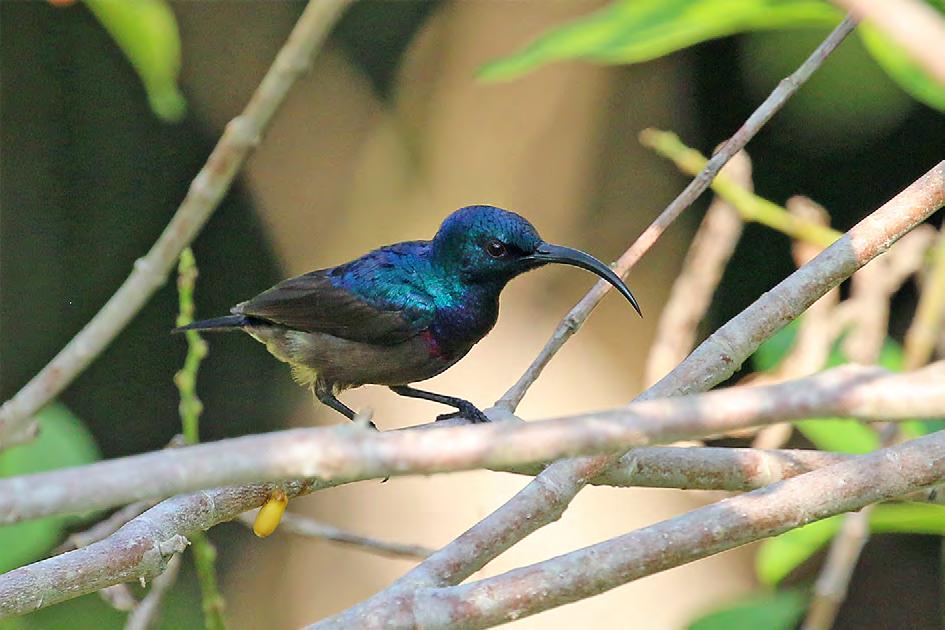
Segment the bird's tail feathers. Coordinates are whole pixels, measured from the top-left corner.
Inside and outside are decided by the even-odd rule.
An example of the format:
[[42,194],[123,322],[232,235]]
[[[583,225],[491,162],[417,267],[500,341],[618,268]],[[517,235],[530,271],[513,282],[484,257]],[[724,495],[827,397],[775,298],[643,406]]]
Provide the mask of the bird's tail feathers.
[[250,324],[250,318],[243,315],[229,315],[193,322],[189,324],[175,328],[170,332],[175,333],[179,333],[190,330],[211,331],[224,331],[238,329]]

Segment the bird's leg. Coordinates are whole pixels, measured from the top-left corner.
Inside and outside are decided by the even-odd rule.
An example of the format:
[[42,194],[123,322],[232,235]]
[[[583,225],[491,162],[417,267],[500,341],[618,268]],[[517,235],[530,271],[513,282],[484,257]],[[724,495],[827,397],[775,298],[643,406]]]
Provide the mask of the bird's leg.
[[389,386],[390,390],[401,396],[426,400],[457,408],[457,412],[437,416],[437,420],[444,420],[456,417],[463,417],[474,423],[480,423],[489,422],[489,418],[481,411],[471,403],[465,400],[458,398],[417,389],[407,385],[400,385],[396,386]]
[[[319,378],[315,380],[312,386],[312,391],[314,395],[319,401],[345,416],[351,421],[355,420],[356,414],[353,410],[338,400],[333,391],[332,385]],[[376,426],[372,421],[368,421],[368,424],[372,429],[377,430]]]

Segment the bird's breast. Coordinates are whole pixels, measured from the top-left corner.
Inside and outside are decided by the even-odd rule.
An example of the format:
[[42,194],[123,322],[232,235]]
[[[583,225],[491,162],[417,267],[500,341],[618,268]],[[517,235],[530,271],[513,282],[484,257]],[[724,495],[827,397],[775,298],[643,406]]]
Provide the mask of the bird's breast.
[[438,309],[429,328],[422,335],[427,342],[431,353],[449,359],[462,356],[488,333],[496,323],[498,312],[498,301],[494,300],[482,303],[462,304],[449,308]]

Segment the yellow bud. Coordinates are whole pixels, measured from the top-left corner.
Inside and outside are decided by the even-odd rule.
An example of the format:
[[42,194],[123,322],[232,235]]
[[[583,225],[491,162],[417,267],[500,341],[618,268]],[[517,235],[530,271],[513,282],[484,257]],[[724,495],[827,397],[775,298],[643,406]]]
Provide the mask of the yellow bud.
[[264,538],[272,534],[277,528],[285,511],[288,502],[288,498],[283,490],[277,490],[272,493],[267,501],[260,509],[254,521],[253,530],[258,537]]

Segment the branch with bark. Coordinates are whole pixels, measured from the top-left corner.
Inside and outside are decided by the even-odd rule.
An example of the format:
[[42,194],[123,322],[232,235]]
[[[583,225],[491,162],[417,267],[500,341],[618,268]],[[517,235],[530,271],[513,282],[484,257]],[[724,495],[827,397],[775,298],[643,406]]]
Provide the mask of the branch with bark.
[[[761,129],[820,67],[829,56],[856,27],[856,20],[847,16],[793,73],[781,81],[778,85],[729,139],[725,141],[695,177],[644,231],[613,265],[615,272],[623,278],[630,270],[680,215],[696,201],[722,169]],[[515,384],[497,401],[496,406],[500,411],[511,412],[515,410],[527,391],[553,357],[583,324],[612,286],[600,280],[563,319],[538,355]]]
[[945,433],[938,433],[872,453],[701,508],[583,549],[490,578],[456,586],[389,590],[374,598],[370,607],[355,609],[313,625],[309,629],[348,628],[487,627],[517,619],[607,591],[622,584],[795,528],[810,522],[937,484],[945,475]]
[[[129,494],[148,488],[158,496],[230,483],[315,477],[328,484],[395,475],[442,472],[484,467],[502,469],[525,464],[538,464],[557,457],[595,453],[621,452],[630,447],[689,437],[702,437],[740,427],[811,416],[846,416],[864,419],[910,419],[945,416],[945,362],[914,373],[893,375],[875,367],[843,366],[806,379],[761,387],[742,387],[684,397],[646,401],[608,412],[540,422],[451,427],[434,430],[379,433],[351,425],[332,428],[294,430],[203,444],[0,481],[0,522],[11,522],[69,511],[70,500],[76,506],[127,502]],[[189,534],[235,516],[267,499],[272,485],[219,489],[167,500],[129,522],[110,537],[86,547],[0,575],[0,616],[20,613],[137,577],[150,577],[162,571],[169,554],[178,552]],[[646,462],[630,453],[624,466],[638,475]],[[286,493],[293,497],[314,487],[291,482]],[[201,503],[202,520],[194,520],[191,499]],[[665,479],[667,460],[658,460],[659,476]],[[149,485],[133,471],[146,471],[153,484]],[[76,495],[66,501],[61,492]]]
[[[357,425],[278,432],[135,456],[75,468],[0,480],[0,524],[132,503],[75,543],[78,548],[0,576],[0,617],[19,614],[123,582],[159,576],[195,534],[261,505],[276,488],[293,497],[356,480],[483,468],[537,477],[501,508],[439,551],[369,540],[304,520],[286,523],[303,533],[427,559],[389,588],[317,627],[489,626],[593,595],[631,580],[829,516],[891,498],[940,501],[936,492],[924,490],[945,477],[945,434],[936,434],[859,457],[812,451],[670,447],[649,445],[815,416],[839,416],[884,421],[945,416],[945,363],[897,376],[876,368],[850,366],[788,382],[703,393],[732,375],[760,344],[945,204],[944,161],[836,241],[838,234],[815,221],[812,240],[828,247],[719,330],[628,407],[525,424],[512,415],[516,407],[549,360],[585,320],[610,286],[599,282],[568,315],[522,378],[497,402],[490,415],[510,419],[479,427],[447,422],[380,434]],[[30,383],[0,409],[0,448],[31,438],[30,417],[61,390],[108,345],[166,278],[179,253],[199,232],[283,99],[349,0],[312,1],[244,112],[229,125],[165,232],[103,309]],[[751,492],[559,557],[462,586],[457,584],[536,529],[557,519],[586,484],[714,489]],[[789,99],[856,25],[848,16],[793,75],[785,79],[712,158],[685,166],[697,176],[614,265],[624,276],[665,230],[708,187],[720,170]],[[724,223],[725,240],[691,254],[690,269],[713,267],[714,275],[684,274],[676,302],[661,327],[665,353],[653,356],[653,377],[673,367],[693,345],[697,325],[741,227],[736,220]],[[171,572],[158,581],[128,624],[150,625],[173,576]],[[911,268],[884,275],[882,288],[858,278],[853,293],[884,300],[912,272]],[[885,311],[862,326],[871,356],[886,325]],[[717,199],[705,225],[717,227],[725,204]],[[694,291],[700,295],[698,310],[680,308]],[[843,2],[859,12],[880,2]]]
[[35,436],[37,429],[32,417],[71,383],[114,339],[166,281],[182,250],[192,242],[222,200],[248,155],[259,143],[267,127],[292,86],[309,68],[313,58],[344,9],[353,0],[318,0],[309,3],[286,42],[242,113],[227,124],[224,132],[169,223],[147,254],[135,261],[131,274],[94,317],[60,352],[13,397],[0,407],[0,449],[29,441]]
[[195,445],[0,480],[0,525],[46,516],[113,507],[140,500],[234,484],[315,478],[320,486],[393,476],[449,472],[482,468],[503,469],[574,456],[607,453],[621,453],[632,447],[721,434],[730,430],[793,419],[836,416],[873,420],[932,418],[945,416],[945,362],[910,374],[890,374],[880,368],[845,366],[805,379],[761,387],[740,387],[697,395],[640,402],[624,408],[572,417],[525,423],[498,422],[483,426],[470,425],[423,431],[378,432],[355,425],[289,430]]
[[[895,197],[855,226],[840,239],[791,275],[714,333],[669,374],[641,395],[642,399],[676,396],[709,389],[731,376],[759,345],[862,266],[884,252],[901,237],[924,220],[945,203],[945,164],[944,160]],[[425,587],[444,586],[459,583],[527,535],[559,518],[570,502],[589,480],[613,465],[619,456],[611,455],[559,461],[551,465],[504,505],[380,593],[346,612],[348,619],[370,616],[380,602],[387,602],[390,595]]]

